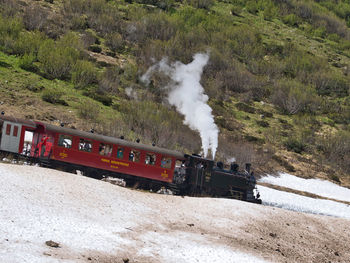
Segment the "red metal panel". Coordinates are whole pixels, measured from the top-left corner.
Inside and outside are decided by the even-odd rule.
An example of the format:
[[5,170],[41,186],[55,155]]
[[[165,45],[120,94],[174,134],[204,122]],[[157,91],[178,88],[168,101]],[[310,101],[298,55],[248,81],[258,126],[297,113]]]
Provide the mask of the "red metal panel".
[[91,167],[110,171],[125,174],[156,180],[166,182],[172,182],[173,178],[173,169],[166,169],[156,165],[148,165],[143,162],[132,162],[125,158],[126,157],[125,153],[123,159],[117,159],[114,155],[111,159],[111,157],[102,156],[97,153],[93,153],[78,151],[75,147],[69,148],[59,147],[55,144],[52,149],[54,151],[50,158],[57,160],[69,163]]

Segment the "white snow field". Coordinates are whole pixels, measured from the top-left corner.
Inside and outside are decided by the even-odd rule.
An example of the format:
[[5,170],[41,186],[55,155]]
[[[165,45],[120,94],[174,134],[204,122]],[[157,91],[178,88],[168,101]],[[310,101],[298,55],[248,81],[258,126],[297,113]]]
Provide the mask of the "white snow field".
[[334,199],[350,202],[350,189],[340,186],[329,181],[318,179],[305,179],[291,175],[287,173],[279,173],[279,176],[275,176],[269,175],[260,179],[259,182],[267,183],[284,187],[286,187],[297,190],[312,193],[321,196]]
[[[268,262],[263,259],[237,250],[220,242],[213,242],[211,237],[185,230],[194,228],[194,224],[210,224],[219,228],[226,228],[226,222],[231,226],[239,226],[239,223],[230,218],[231,211],[240,212],[234,208],[235,203],[230,200],[216,199],[202,207],[204,199],[160,195],[131,190],[85,177],[38,167],[0,164],[0,262],[86,262],[88,254],[110,255],[135,259],[131,262],[218,262]],[[50,240],[57,242],[62,246],[54,251],[44,243]],[[122,262],[120,261],[104,261],[99,260],[95,262]],[[249,214],[249,212],[240,211],[244,214]]]
[[[212,198],[199,198],[162,195],[129,189],[81,176],[38,167],[0,163],[0,262],[10,263],[29,262],[69,262],[122,263],[124,258],[128,258],[130,263],[224,263],[247,262],[345,262],[350,256],[350,240],[349,207],[338,202],[314,199],[259,186],[260,193],[265,204],[291,209],[297,212],[235,200]],[[48,247],[45,243],[50,240],[59,243],[59,248]],[[313,214],[331,215],[323,216]]]
[[333,216],[337,217],[350,219],[350,206],[346,204],[329,200],[311,198],[300,195],[295,194],[277,190],[267,187],[262,186],[258,186],[259,191],[264,205],[272,206],[290,210],[300,212],[315,214]]

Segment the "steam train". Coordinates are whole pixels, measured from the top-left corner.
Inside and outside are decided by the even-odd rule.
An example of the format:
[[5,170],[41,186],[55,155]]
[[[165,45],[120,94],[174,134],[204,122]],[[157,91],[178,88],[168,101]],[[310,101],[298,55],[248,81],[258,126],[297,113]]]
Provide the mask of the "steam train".
[[105,177],[123,178],[127,185],[137,185],[141,187],[156,190],[162,187],[170,189],[176,194],[194,196],[209,196],[231,198],[260,203],[259,195],[255,193],[256,187],[256,182],[253,174],[250,170],[250,164],[246,164],[245,170],[241,172],[236,164],[231,164],[230,170],[225,170],[221,162],[215,164],[213,160],[206,159],[196,154],[191,155],[150,145],[127,141],[122,138],[115,138],[68,128],[31,120],[23,120],[1,114],[0,119],[0,152],[7,154],[12,154],[20,158],[25,158],[40,165],[73,173],[79,170],[84,175],[98,179]]

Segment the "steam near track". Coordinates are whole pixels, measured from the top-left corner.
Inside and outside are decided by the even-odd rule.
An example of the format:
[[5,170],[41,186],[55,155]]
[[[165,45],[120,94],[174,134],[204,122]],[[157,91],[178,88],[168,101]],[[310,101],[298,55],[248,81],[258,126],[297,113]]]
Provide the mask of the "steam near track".
[[178,61],[174,63],[169,63],[165,57],[158,63],[149,68],[145,74],[140,79],[146,83],[150,83],[150,78],[155,71],[158,71],[164,73],[170,77],[172,81],[167,87],[162,87],[168,91],[168,102],[172,105],[174,105],[179,112],[185,116],[184,123],[190,127],[190,128],[199,132],[202,142],[202,147],[205,157],[207,156],[210,148],[212,157],[214,158],[218,145],[218,134],[219,130],[214,121],[211,107],[207,104],[208,96],[204,93],[204,89],[200,83],[200,81],[204,66],[206,65],[209,59],[209,53],[198,53],[193,56],[193,61],[188,64],[184,64]]

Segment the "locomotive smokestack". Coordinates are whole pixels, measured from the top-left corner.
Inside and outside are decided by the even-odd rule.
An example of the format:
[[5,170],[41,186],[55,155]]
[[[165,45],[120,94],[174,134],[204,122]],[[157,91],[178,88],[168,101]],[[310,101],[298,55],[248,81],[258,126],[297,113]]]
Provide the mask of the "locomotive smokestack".
[[251,165],[251,163],[246,163],[245,166],[246,166],[245,170],[249,173],[250,173]]
[[233,162],[231,164],[231,171],[236,172],[238,172],[239,165],[237,163]]

